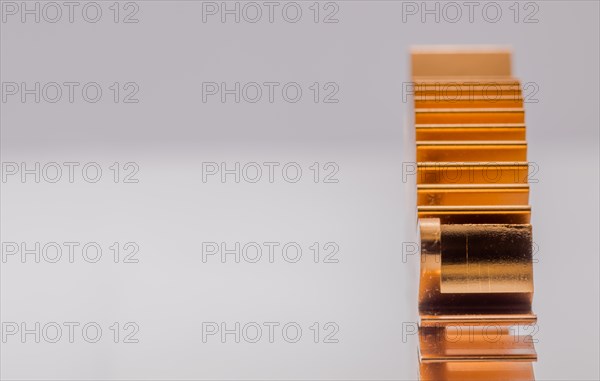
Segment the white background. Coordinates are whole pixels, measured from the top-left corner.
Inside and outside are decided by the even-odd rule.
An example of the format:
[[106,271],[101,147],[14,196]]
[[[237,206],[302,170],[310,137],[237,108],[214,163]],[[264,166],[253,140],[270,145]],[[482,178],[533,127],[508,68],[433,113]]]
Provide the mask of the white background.
[[[1,265],[1,321],[28,324],[55,322],[99,323],[104,336],[95,344],[87,343],[76,329],[74,343],[68,342],[66,327],[58,344],[10,335],[1,346],[1,378],[12,379],[415,379],[417,362],[415,337],[403,340],[403,324],[415,322],[414,263],[402,263],[402,242],[414,240],[414,206],[409,195],[414,191],[402,178],[402,162],[411,160],[402,87],[409,79],[409,47],[424,44],[496,44],[513,46],[513,73],[536,90],[526,105],[530,161],[540,167],[530,191],[536,252],[534,309],[538,316],[536,379],[599,379],[598,191],[599,5],[594,1],[551,1],[520,5],[516,23],[513,2],[497,2],[503,14],[493,24],[481,14],[485,2],[479,4],[470,23],[467,7],[457,23],[448,22],[455,14],[440,4],[441,18],[407,14],[407,1],[337,1],[336,23],[323,23],[324,14],[335,10],[320,3],[319,23],[313,22],[312,2],[297,2],[304,13],[296,24],[282,19],[280,2],[271,24],[265,14],[257,24],[210,16],[203,22],[203,3],[199,1],[138,1],[137,23],[123,23],[125,4],[121,3],[118,23],[113,22],[112,2],[99,2],[104,14],[96,24],[81,18],[81,2],[71,24],[66,15],[55,24],[6,14],[0,29],[2,83],[97,82],[104,89],[101,101],[92,104],[80,98],[52,103],[9,95],[1,105],[1,158],[4,163],[96,163],[104,170],[100,181],[91,184],[77,174],[72,184],[65,176],[57,183],[10,176],[1,185],[1,242],[98,242],[104,250],[99,263],[88,263],[76,255],[75,262],[41,263],[11,255]],[[279,255],[273,263],[221,263],[217,258],[202,262],[202,242],[297,242],[304,250],[298,263],[286,263]],[[272,102],[220,101],[218,95],[202,101],[202,82],[271,82],[301,84],[304,97],[295,104],[278,97]],[[271,184],[265,174],[259,183],[220,181],[218,175],[202,182],[204,163],[296,163],[304,170],[301,180],[293,184],[278,175]],[[265,331],[259,343],[235,342],[231,334],[223,344],[217,335],[202,343],[202,322],[299,324],[304,332],[297,344],[286,343],[279,330],[270,344]],[[113,263],[109,246],[114,242],[139,244],[138,263]],[[313,82],[338,84],[337,103],[314,103],[309,87]],[[313,263],[311,243],[337,243],[339,263]],[[113,103],[110,84],[136,82],[138,103]],[[338,183],[313,182],[311,164],[336,163]],[[112,163],[137,163],[136,183],[113,182]],[[139,343],[123,343],[124,322],[137,323]],[[336,343],[323,343],[324,323],[337,324]],[[112,323],[121,322],[119,343],[113,343]],[[310,327],[315,322],[322,324],[318,344]]]

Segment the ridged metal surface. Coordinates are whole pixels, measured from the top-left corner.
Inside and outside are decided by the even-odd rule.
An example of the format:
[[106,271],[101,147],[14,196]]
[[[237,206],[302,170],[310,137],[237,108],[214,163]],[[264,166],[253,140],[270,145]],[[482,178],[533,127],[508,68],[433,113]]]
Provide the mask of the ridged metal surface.
[[536,317],[531,308],[533,292],[532,237],[530,221],[527,151],[524,103],[519,81],[511,75],[510,51],[491,47],[481,50],[450,48],[420,48],[412,52],[417,170],[417,202],[421,239],[421,261],[419,295],[420,333],[420,375],[422,380],[530,380],[534,378],[532,363],[537,357],[531,336],[514,334],[511,326],[536,324]]

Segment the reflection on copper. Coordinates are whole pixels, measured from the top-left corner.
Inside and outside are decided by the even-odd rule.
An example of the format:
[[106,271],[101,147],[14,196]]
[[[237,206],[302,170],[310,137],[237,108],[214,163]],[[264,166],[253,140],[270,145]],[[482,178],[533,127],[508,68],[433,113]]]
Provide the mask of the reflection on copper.
[[426,184],[417,186],[418,205],[440,206],[444,205],[449,206],[455,206],[514,205],[528,205],[529,193],[529,186],[525,184],[437,184]]
[[527,184],[529,173],[529,166],[527,162],[521,162],[417,162],[417,184]]
[[525,125],[520,123],[499,123],[497,124],[424,124],[416,125],[416,137],[417,141],[470,141],[475,139],[479,140],[498,141],[525,141]]
[[417,161],[420,162],[489,162],[512,161],[525,161],[527,157],[527,147],[526,142],[522,141],[417,141]]
[[416,124],[439,123],[525,123],[524,108],[433,108],[427,109],[416,109]]
[[525,136],[525,115],[520,82],[511,75],[510,50],[497,48],[467,49],[449,47],[445,48],[421,48],[414,51],[412,57],[416,142],[417,203],[421,246],[419,297],[419,340],[420,376],[422,380],[534,380],[532,363],[537,357],[531,336],[515,334],[510,327],[536,324],[537,317],[532,311],[533,285],[531,209],[529,205],[529,169]]
[[433,362],[463,362],[516,361],[536,361],[537,355],[533,346],[533,339],[530,335],[516,336],[512,335],[507,328],[500,325],[488,325],[486,326],[455,326],[432,328],[422,328],[419,340],[420,359],[422,363]]
[[529,381],[534,380],[534,376],[532,364],[528,362],[462,362],[460,363],[448,362],[442,363],[421,363],[420,368],[420,378],[424,381],[438,381],[442,380],[451,381],[479,381],[483,380],[490,381]]

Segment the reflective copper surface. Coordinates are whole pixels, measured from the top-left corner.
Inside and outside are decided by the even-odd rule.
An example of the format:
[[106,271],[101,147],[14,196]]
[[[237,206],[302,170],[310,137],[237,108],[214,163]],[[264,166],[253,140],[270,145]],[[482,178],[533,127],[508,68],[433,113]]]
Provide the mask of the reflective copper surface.
[[412,55],[416,141],[417,181],[417,205],[421,246],[420,281],[419,288],[420,342],[419,346],[420,374],[422,380],[530,380],[534,378],[531,362],[537,359],[532,337],[515,334],[510,327],[535,324],[536,317],[531,308],[533,296],[532,233],[528,178],[531,170],[527,160],[527,151],[524,103],[520,83],[511,73],[510,50],[490,47],[477,50],[457,47],[417,48]]

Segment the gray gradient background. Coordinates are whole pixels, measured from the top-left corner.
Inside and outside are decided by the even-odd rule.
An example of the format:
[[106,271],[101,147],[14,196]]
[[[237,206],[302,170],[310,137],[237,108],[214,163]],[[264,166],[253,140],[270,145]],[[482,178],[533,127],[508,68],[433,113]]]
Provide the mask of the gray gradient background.
[[[416,16],[403,23],[401,1],[340,1],[337,24],[314,24],[307,13],[299,23],[202,23],[201,2],[187,1],[140,1],[139,24],[114,24],[106,15],[100,23],[1,23],[1,81],[138,82],[140,104],[26,103],[11,101],[1,104],[1,153],[3,162],[96,161],[106,169],[113,161],[139,163],[139,184],[115,184],[103,178],[99,183],[42,183],[11,181],[1,184],[1,241],[137,242],[140,246],[139,264],[81,263],[36,264],[13,261],[1,264],[1,318],[2,322],[97,321],[105,328],[115,321],[139,324],[138,344],[113,344],[108,334],[97,344],[62,341],[56,344],[10,341],[1,345],[1,378],[6,379],[414,379],[416,375],[416,342],[402,343],[402,322],[414,321],[413,264],[402,263],[401,242],[414,240],[414,213],[410,185],[402,183],[402,160],[411,160],[405,122],[407,107],[402,101],[402,83],[409,80],[409,46],[419,44],[500,44],[514,47],[513,73],[523,81],[539,84],[538,103],[526,104],[530,160],[541,168],[531,191],[535,240],[539,247],[535,269],[535,310],[539,316],[537,379],[599,379],[598,145],[599,133],[599,4],[594,1],[539,1],[538,24],[514,23],[508,12],[496,25],[477,17],[475,23],[420,22]],[[216,261],[202,264],[200,242],[298,241],[306,248],[312,241],[339,243],[338,264],[315,264],[305,258],[298,263],[222,264]],[[307,95],[300,103],[202,103],[201,82],[338,82],[339,104],[313,104]],[[340,168],[338,184],[314,184],[306,171],[301,182],[222,183],[201,181],[201,162],[299,162],[305,171],[312,162],[336,162]],[[274,343],[201,343],[202,322],[298,322],[305,329],[302,341],[290,345],[278,337]],[[307,328],[315,321],[339,324],[338,344],[314,344]]]

